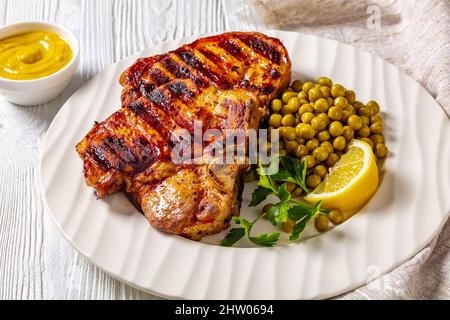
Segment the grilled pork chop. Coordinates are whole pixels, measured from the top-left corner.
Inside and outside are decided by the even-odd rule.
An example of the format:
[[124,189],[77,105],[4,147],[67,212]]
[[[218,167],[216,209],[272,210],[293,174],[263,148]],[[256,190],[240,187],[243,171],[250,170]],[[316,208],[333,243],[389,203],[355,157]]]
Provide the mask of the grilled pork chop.
[[[194,135],[195,123],[201,123],[201,130],[216,129],[223,132],[227,129],[242,130],[256,129],[267,112],[267,103],[289,83],[291,65],[287,51],[279,40],[257,33],[233,32],[200,39],[165,54],[139,59],[121,75],[120,82],[123,86],[122,97],[122,108],[104,121],[96,124],[75,148],[83,160],[85,178],[88,185],[94,187],[98,198],[102,198],[119,191],[124,191],[142,211],[151,224],[159,230],[180,235],[197,240],[205,235],[219,232],[228,227],[231,216],[239,214],[243,170],[247,169],[245,164],[193,163],[173,163],[171,156],[179,138],[176,133],[179,129]],[[202,148],[209,143],[204,142]]]

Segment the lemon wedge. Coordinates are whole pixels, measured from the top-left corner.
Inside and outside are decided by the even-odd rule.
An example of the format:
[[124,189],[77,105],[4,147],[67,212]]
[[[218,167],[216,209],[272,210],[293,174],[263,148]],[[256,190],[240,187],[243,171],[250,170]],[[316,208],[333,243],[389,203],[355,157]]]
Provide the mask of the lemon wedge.
[[341,158],[329,171],[322,183],[311,193],[306,196],[305,200],[312,203],[322,200],[322,206],[330,210],[340,210],[347,217],[362,208],[375,192],[378,186],[378,171],[376,162],[376,158],[370,146],[365,142],[358,140],[353,140],[349,146],[348,151]]

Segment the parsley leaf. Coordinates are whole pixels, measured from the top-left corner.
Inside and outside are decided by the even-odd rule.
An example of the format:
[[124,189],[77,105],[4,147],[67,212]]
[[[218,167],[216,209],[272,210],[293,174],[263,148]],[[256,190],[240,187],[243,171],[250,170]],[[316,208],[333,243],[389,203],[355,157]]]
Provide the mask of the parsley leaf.
[[296,222],[289,237],[290,241],[294,241],[298,239],[300,234],[310,220],[315,218],[321,212],[328,212],[320,207],[321,202],[316,203],[314,206],[291,198],[291,193],[286,190],[286,182],[293,183],[309,194],[306,182],[307,167],[305,161],[302,162],[295,158],[284,156],[274,155],[265,166],[259,161],[257,171],[259,178],[258,185],[252,194],[252,198],[249,206],[255,207],[265,200],[272,194],[280,200],[270,207],[267,212],[263,212],[252,222],[240,217],[233,217],[233,221],[242,226],[242,228],[232,228],[221,244],[225,246],[230,246],[237,242],[245,235],[255,244],[265,246],[273,246],[278,240],[280,233],[276,232],[269,234],[262,234],[258,236],[251,236],[251,230],[254,224],[263,217],[267,215],[273,225],[278,226],[290,219]]
[[311,210],[309,214],[303,215],[298,222],[294,225],[293,229],[289,238],[290,241],[294,241],[298,239],[301,232],[303,231],[307,224],[310,220],[315,218],[320,212],[320,206],[322,201],[318,201]]
[[254,243],[258,245],[269,247],[271,247],[274,245],[275,245],[279,238],[280,234],[279,232],[274,232],[270,234],[262,234],[256,237],[249,237],[250,240]]
[[281,202],[286,202],[290,200],[291,196],[291,195],[286,189],[286,184],[283,184],[278,190],[277,195]]
[[299,160],[295,158],[285,156],[281,158],[281,163],[284,168],[288,173],[290,177],[291,182],[293,182],[300,186],[305,192],[310,193],[306,185],[306,163]]
[[269,218],[271,222],[274,226],[278,226],[279,224],[284,222],[287,221],[289,204],[286,202],[280,202],[270,207],[267,213]]
[[243,228],[232,228],[227,235],[221,242],[221,245],[224,246],[229,247],[231,246],[241,239],[245,234],[245,229]]
[[304,206],[296,205],[288,209],[288,217],[293,220],[296,221],[297,221],[304,217],[305,216],[309,215],[311,210],[310,208],[305,208]]
[[244,228],[246,233],[249,233],[251,228],[253,224],[247,220],[241,217],[239,217],[233,216],[232,218],[235,223],[242,225],[243,229]]
[[263,234],[256,236],[250,236],[250,233],[253,226],[263,215],[261,215],[252,222],[240,217],[232,217],[233,221],[242,226],[242,228],[232,228],[224,239],[222,240],[221,245],[227,247],[231,246],[241,239],[245,235],[247,235],[250,241],[258,245],[270,247],[274,245],[278,240],[280,233],[276,232],[269,234]]
[[254,190],[252,194],[252,198],[250,204],[248,205],[254,207],[256,206],[266,199],[268,195],[272,193],[273,191],[262,186],[258,185],[256,189]]

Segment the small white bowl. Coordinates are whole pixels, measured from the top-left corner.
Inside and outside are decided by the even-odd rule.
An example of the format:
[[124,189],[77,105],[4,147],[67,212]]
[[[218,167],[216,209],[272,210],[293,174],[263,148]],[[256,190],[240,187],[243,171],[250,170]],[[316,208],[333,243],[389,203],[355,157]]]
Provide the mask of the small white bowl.
[[43,103],[51,100],[61,93],[70,81],[77,68],[79,61],[79,45],[78,40],[74,34],[67,29],[54,23],[42,22],[25,22],[5,26],[0,28],[0,39],[5,38],[23,32],[37,30],[51,31],[57,34],[69,43],[73,53],[72,60],[66,66],[54,73],[44,77],[31,80],[11,80],[0,77],[0,94],[13,103],[21,105],[34,105]]

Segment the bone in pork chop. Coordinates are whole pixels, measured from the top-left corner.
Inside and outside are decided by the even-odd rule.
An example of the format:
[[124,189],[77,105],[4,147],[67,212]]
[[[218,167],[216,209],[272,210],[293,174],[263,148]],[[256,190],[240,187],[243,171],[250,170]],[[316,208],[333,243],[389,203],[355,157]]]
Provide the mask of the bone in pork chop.
[[261,121],[267,115],[267,105],[290,81],[291,65],[287,51],[279,40],[258,33],[246,32],[233,32],[200,39],[165,54],[139,59],[121,75],[120,82],[123,86],[121,99],[123,107],[102,122],[96,124],[75,148],[83,161],[86,183],[95,189],[99,199],[120,191],[126,192],[141,209],[150,223],[159,230],[180,235],[197,240],[205,235],[219,232],[228,227],[230,218],[239,213],[242,178],[246,165],[238,163],[221,165],[213,163],[195,164],[176,164],[171,159],[175,133],[183,129],[193,135],[196,121],[202,124],[202,130],[215,129],[223,132],[227,129],[242,130],[257,129]]

